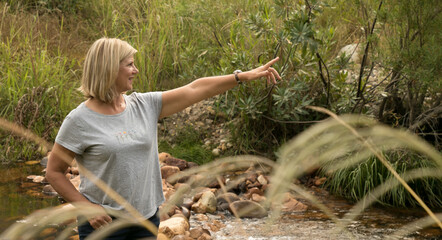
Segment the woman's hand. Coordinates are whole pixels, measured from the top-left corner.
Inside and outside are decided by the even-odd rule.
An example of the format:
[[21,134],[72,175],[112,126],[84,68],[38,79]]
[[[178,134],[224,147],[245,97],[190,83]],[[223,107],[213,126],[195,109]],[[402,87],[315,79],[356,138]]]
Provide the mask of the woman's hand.
[[277,84],[276,79],[281,80],[281,78],[279,74],[275,69],[271,67],[273,64],[279,60],[279,56],[264,65],[249,71],[240,73],[238,75],[239,80],[244,82],[249,81],[251,81],[262,77],[266,77],[269,84],[272,82],[272,83]]
[[91,226],[95,229],[97,229],[105,226],[111,223],[112,222],[112,218],[108,215],[106,214],[104,209],[102,206],[96,205],[98,207],[103,211],[103,214],[88,219],[89,222]]

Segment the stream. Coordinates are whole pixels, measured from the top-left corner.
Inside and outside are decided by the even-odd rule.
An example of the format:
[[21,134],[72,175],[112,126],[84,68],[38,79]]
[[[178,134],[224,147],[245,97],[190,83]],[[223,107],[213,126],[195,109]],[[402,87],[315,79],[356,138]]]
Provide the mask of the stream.
[[[347,227],[349,233],[337,232],[336,224],[331,220],[321,211],[311,206],[305,202],[310,207],[305,213],[293,213],[282,216],[272,224],[269,223],[270,218],[238,220],[234,218],[231,214],[227,213],[223,216],[215,215],[208,215],[210,220],[203,222],[191,219],[191,226],[199,225],[209,229],[214,221],[218,221],[226,225],[218,231],[214,233],[215,239],[229,240],[242,239],[254,240],[275,239],[281,240],[312,239],[383,239],[392,234],[404,225],[414,221],[427,215],[424,211],[419,209],[408,209],[388,208],[372,207],[367,210]],[[338,197],[331,196],[324,190],[318,188],[313,191],[315,191],[318,198],[323,200],[324,204],[331,209],[336,216],[341,217],[353,206],[346,200]],[[438,226],[434,226],[418,231],[402,239],[442,239],[442,231]]]
[[[372,207],[367,210],[347,227],[351,235],[336,231],[336,224],[320,211],[311,206],[305,213],[291,213],[278,218],[276,222],[269,224],[269,218],[255,219],[236,219],[228,212],[221,213],[214,215],[208,214],[201,220],[202,216],[193,214],[190,220],[191,227],[202,226],[210,230],[214,239],[230,240],[239,239],[257,240],[272,239],[284,240],[299,239],[383,239],[394,232],[402,226],[425,216],[425,212],[420,209],[405,209]],[[39,164],[31,165],[21,163],[13,165],[4,165],[0,167],[0,233],[7,229],[12,224],[39,209],[59,205],[58,197],[48,196],[42,193],[43,184],[39,183],[34,183],[26,178],[29,175],[43,175],[42,171],[44,167]],[[347,200],[329,195],[326,191],[319,188],[312,188],[312,192],[339,217],[345,214],[352,206]],[[403,239],[442,239],[442,230],[435,225],[415,232]]]

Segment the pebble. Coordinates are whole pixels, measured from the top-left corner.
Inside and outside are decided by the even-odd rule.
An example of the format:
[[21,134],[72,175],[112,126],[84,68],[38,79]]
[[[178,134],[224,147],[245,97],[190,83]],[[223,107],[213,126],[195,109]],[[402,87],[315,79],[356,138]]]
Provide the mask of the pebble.
[[219,156],[220,154],[220,149],[216,148],[212,150],[212,154],[215,156]]

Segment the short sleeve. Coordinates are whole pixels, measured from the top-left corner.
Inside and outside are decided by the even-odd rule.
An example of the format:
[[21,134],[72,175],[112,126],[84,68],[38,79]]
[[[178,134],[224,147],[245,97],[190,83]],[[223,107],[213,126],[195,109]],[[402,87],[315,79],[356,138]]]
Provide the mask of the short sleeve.
[[82,154],[84,151],[84,144],[82,140],[82,134],[83,132],[80,125],[75,121],[75,118],[71,112],[65,119],[62,124],[56,137],[55,142],[59,144],[73,152],[77,154]]
[[134,92],[133,94],[142,102],[148,106],[150,107],[151,111],[153,111],[156,115],[157,119],[158,119],[161,113],[162,107],[162,92],[157,91],[157,92],[138,93]]

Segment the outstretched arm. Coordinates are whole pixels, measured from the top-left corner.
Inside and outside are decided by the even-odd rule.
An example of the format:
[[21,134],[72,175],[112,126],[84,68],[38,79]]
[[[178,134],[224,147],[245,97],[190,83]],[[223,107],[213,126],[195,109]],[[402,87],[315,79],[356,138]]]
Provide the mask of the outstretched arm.
[[[222,93],[234,87],[238,84],[233,73],[229,75],[206,77],[198,79],[182,87],[167,91],[162,94],[162,100],[163,104],[160,118],[166,117],[182,110],[191,105],[200,101]],[[240,73],[237,76],[241,82],[248,82],[262,77],[266,77],[268,82],[276,83],[276,79],[281,79],[278,73],[274,68],[270,67],[280,58],[275,58],[264,65],[249,71]]]

